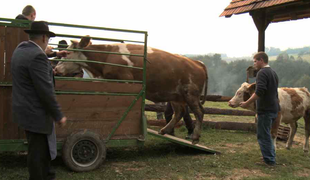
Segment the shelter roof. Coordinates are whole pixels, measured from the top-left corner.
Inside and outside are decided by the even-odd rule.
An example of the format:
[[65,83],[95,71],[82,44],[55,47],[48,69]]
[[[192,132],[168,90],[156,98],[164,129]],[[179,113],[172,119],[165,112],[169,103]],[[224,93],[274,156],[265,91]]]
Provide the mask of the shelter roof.
[[250,13],[257,11],[264,11],[271,21],[271,22],[275,22],[291,20],[306,18],[310,17],[310,0],[232,0],[231,2],[225,9],[220,16],[230,17],[234,14],[240,14],[249,12]]

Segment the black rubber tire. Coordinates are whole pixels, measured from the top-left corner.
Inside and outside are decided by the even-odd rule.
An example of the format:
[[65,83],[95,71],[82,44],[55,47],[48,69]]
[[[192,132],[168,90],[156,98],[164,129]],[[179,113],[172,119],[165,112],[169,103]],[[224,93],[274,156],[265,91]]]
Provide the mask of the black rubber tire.
[[90,171],[95,169],[99,167],[105,159],[106,155],[106,148],[104,143],[98,134],[92,132],[87,130],[88,131],[82,131],[74,133],[67,137],[64,143],[62,150],[62,156],[63,160],[67,167],[76,172],[81,172]]

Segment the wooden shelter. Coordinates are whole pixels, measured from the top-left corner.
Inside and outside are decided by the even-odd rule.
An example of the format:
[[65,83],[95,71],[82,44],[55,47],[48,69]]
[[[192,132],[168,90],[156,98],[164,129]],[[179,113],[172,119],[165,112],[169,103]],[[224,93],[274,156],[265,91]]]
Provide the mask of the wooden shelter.
[[310,0],[232,0],[231,2],[225,9],[220,16],[220,17],[224,16],[228,18],[235,14],[249,13],[251,15],[259,33],[258,46],[258,51],[265,51],[265,31],[270,23],[286,21],[295,20],[306,18],[310,17]]

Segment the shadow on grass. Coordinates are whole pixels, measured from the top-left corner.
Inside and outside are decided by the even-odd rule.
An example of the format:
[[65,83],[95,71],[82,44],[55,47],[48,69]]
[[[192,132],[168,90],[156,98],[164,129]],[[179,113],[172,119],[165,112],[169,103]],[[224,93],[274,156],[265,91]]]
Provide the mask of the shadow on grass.
[[[183,156],[193,156],[203,154],[207,154],[212,155],[214,154],[210,153],[192,148],[173,143],[169,142],[162,142],[154,144],[151,145],[147,144],[140,148],[135,147],[121,148],[111,148],[107,149],[107,153],[106,160],[108,162],[133,161],[142,160],[146,158],[153,158],[151,159],[162,158],[168,156],[175,156],[179,158]],[[16,169],[23,168],[27,167],[27,153],[6,152],[2,152],[4,153],[0,153],[0,160],[1,158],[0,167],[2,169],[12,169],[10,170]],[[57,168],[65,167],[64,163],[61,156],[59,156],[54,160],[52,161],[52,165]]]
[[183,156],[193,156],[203,154],[207,154],[212,155],[214,154],[210,153],[192,148],[173,143],[167,142],[163,143],[162,143],[154,145],[147,145],[147,143],[144,147],[138,148],[112,148],[108,150],[107,155],[107,161],[136,161],[141,159],[142,160],[147,158],[158,159],[169,156],[176,156],[179,158]]
[[27,157],[26,153],[20,152],[19,153],[15,152],[1,152],[0,155],[0,160],[1,158],[0,164],[0,168],[11,169],[15,169],[27,167]]

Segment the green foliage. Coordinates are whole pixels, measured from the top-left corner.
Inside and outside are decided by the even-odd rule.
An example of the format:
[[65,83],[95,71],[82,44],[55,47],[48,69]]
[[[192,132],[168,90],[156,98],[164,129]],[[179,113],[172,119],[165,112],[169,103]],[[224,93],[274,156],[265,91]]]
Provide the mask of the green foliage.
[[[246,81],[246,69],[253,64],[252,60],[244,60],[233,61],[229,63],[221,59],[221,54],[216,54],[212,55],[201,55],[189,57],[192,59],[202,61],[207,66],[209,79],[208,90],[208,94],[214,94],[228,96],[233,96],[236,91],[242,83]],[[276,71],[279,77],[279,87],[306,87],[310,90],[310,70],[310,63],[302,60],[303,59],[299,57],[290,56],[285,51],[277,56],[276,60],[269,62],[270,66]],[[250,82],[254,82],[255,80],[253,77]]]
[[310,91],[310,82],[309,84],[310,80],[310,76],[305,74],[299,79],[299,80],[295,82],[294,86],[299,87],[305,87],[309,89]]
[[292,54],[297,54],[301,56],[301,55],[310,54],[310,46],[306,46],[308,47],[298,48],[289,48],[286,50],[282,51],[278,48],[270,47],[265,48],[265,52],[269,55],[267,56],[277,56],[283,53]]
[[269,47],[265,48],[265,52],[270,56],[275,56],[280,54],[281,52],[282,51],[278,48],[270,47],[268,48]]

